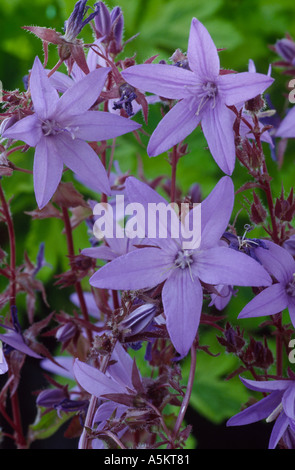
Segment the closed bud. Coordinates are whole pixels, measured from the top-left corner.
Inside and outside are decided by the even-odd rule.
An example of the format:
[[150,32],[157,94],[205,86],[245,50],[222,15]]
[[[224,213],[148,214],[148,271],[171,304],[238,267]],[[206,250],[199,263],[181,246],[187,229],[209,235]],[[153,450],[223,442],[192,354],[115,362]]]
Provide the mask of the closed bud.
[[77,331],[77,328],[75,324],[71,322],[67,322],[57,330],[56,335],[56,339],[61,342],[63,343],[68,341],[74,337]]
[[285,61],[290,63],[291,65],[295,65],[295,42],[290,39],[286,38],[277,41],[274,47],[278,55],[282,57]]
[[38,396],[36,402],[38,406],[41,406],[47,408],[53,408],[59,405],[62,401],[69,397],[68,396],[67,392],[62,388],[54,388],[56,389],[43,390]]

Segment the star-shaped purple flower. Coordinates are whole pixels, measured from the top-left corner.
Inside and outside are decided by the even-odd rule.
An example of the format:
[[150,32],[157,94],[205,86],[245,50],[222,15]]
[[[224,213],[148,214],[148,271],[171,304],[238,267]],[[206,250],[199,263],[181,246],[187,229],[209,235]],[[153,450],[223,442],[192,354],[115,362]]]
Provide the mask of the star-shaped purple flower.
[[161,121],[153,133],[148,145],[148,151],[149,157],[159,155],[184,139],[197,127],[200,122],[210,150],[216,162],[225,173],[231,175],[234,169],[235,161],[235,150],[232,113],[227,106],[232,105],[238,105],[242,106],[244,102],[260,94],[271,85],[273,79],[266,75],[251,72],[224,74],[220,76],[220,65],[218,52],[208,31],[197,19],[193,18],[190,31],[187,54],[190,70],[166,64],[142,64],[131,67],[122,72],[122,76],[130,84],[143,90],[170,99],[180,100]]
[[265,289],[250,301],[239,314],[238,318],[256,317],[276,314],[288,308],[290,316],[293,326],[295,326],[295,262],[291,254],[285,249],[270,241],[264,240],[264,244],[268,248],[267,250],[261,247],[256,248],[255,253],[258,259],[269,273],[275,278],[277,282]]
[[[165,282],[162,292],[162,297],[168,332],[176,350],[183,356],[187,354],[195,338],[198,328],[202,309],[203,295],[201,282],[213,285],[268,286],[271,282],[271,278],[260,264],[245,254],[232,250],[226,246],[220,244],[220,239],[228,224],[233,207],[234,199],[234,187],[231,179],[227,176],[222,178],[211,193],[201,204],[201,242],[197,248],[189,249],[183,249],[183,239],[173,237],[167,232],[167,238],[158,237],[150,239],[145,243],[152,246],[137,249],[112,261],[98,270],[90,279],[90,285],[100,288],[128,290],[148,289]],[[169,204],[146,184],[140,182],[132,177],[126,179],[126,189],[128,200],[134,202],[139,203],[146,208],[149,202]],[[194,210],[199,210],[199,205],[186,215],[185,226],[195,215]]]
[[2,137],[22,140],[31,146],[36,148],[35,152],[33,172],[34,178],[34,188],[38,206],[41,210],[49,201],[53,195],[61,179],[64,165],[96,187],[98,192],[103,192],[110,195],[110,184],[106,171],[97,155],[86,141],[97,141],[110,139],[129,132],[139,128],[139,124],[123,117],[100,111],[89,111],[99,96],[105,82],[109,68],[100,68],[91,72],[72,86],[60,97],[48,78],[38,57],[36,57],[31,73],[30,88],[34,111],[34,114],[27,116],[5,130]]
[[269,393],[269,395],[253,405],[247,408],[228,420],[227,426],[233,426],[246,425],[264,419],[268,422],[275,421],[270,438],[269,445],[269,449],[275,449],[280,439],[288,432],[288,428],[290,429],[294,440],[295,424],[295,380],[293,379],[266,381],[257,381],[240,378],[245,386],[252,390],[256,391]]

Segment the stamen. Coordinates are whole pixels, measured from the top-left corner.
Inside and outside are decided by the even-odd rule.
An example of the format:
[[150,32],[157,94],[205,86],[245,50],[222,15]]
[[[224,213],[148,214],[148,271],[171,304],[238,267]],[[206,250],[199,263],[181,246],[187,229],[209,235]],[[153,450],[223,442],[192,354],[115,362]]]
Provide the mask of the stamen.
[[281,402],[266,419],[266,422],[269,423],[273,421],[278,417],[280,413],[283,409],[283,405]]
[[216,101],[217,87],[215,83],[211,82],[206,83],[202,85],[202,90],[203,90],[199,95],[201,98],[196,114],[197,115],[199,115],[201,111],[209,100],[213,100],[212,107],[212,109],[214,109],[216,105]]

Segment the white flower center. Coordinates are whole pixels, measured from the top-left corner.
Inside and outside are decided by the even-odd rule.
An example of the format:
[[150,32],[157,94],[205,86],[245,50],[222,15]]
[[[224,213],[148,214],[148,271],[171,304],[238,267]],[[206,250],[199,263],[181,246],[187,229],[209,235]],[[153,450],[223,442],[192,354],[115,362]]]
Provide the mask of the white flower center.
[[61,126],[56,120],[46,119],[48,120],[43,121],[41,126],[42,130],[44,136],[54,136],[63,132],[66,132],[70,134],[73,140],[76,138],[75,134],[79,129],[79,127],[73,127],[69,126],[65,127]]
[[289,282],[286,286],[286,293],[291,296],[294,297],[295,297],[295,273],[293,273],[293,277],[292,281]]
[[212,100],[212,109],[214,109],[216,105],[216,96],[218,92],[218,90],[217,85],[213,82],[208,82],[204,84],[203,83],[201,92],[199,95],[201,98],[196,114],[196,115],[200,115],[199,114],[205,105],[209,100]]
[[192,263],[194,262],[193,257],[193,251],[191,250],[180,250],[177,254],[174,262],[177,268],[184,269],[191,266]]

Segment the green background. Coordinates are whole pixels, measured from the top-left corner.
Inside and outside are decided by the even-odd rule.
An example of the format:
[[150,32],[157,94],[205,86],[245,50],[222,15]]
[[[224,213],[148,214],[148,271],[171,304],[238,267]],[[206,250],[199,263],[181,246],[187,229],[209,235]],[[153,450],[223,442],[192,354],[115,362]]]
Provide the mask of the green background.
[[[189,0],[182,1],[148,0],[143,1],[121,0],[117,2],[107,1],[109,8],[119,5],[123,9],[125,24],[124,36],[125,40],[140,32],[139,36],[127,45],[120,57],[132,57],[136,52],[136,61],[140,63],[155,54],[159,54],[157,61],[161,59],[168,60],[177,48],[186,51],[191,19],[196,17],[203,22],[212,36],[218,48],[226,48],[220,54],[222,68],[236,69],[240,72],[247,71],[249,59],[253,59],[258,72],[267,73],[269,64],[278,59],[269,47],[288,32],[295,37],[295,7],[294,0],[269,1],[265,0]],[[0,78],[4,89],[12,90],[16,88],[23,90],[22,78],[31,67],[35,56],[43,57],[41,41],[31,34],[20,28],[25,25],[34,25],[50,27],[62,32],[63,23],[72,11],[75,2],[71,0],[0,0]],[[24,249],[35,262],[40,242],[45,242],[45,257],[51,267],[44,267],[38,276],[45,284],[51,309],[72,311],[72,306],[68,299],[71,289],[60,290],[53,286],[55,275],[68,269],[65,238],[61,221],[52,219],[34,221],[23,211],[33,211],[36,207],[33,191],[32,177],[27,174],[15,172],[12,177],[2,179],[7,198],[12,198],[11,206],[17,234],[17,262],[22,264]],[[222,354],[215,358],[200,351],[197,362],[196,385],[192,397],[192,405],[201,414],[216,424],[221,423],[230,416],[236,413],[247,399],[248,393],[237,378],[227,382],[223,379],[239,364],[235,358],[224,353],[216,341],[216,331],[201,327],[200,332],[200,344],[209,344],[212,352]],[[184,193],[195,183],[199,183],[204,198],[223,175],[206,148],[206,141],[198,128],[186,141],[189,145],[189,153],[179,161],[176,181]],[[151,179],[161,175],[170,176],[170,167],[165,154],[151,159],[131,134],[117,139],[118,146],[115,157],[123,171],[138,175],[138,161],[142,161],[146,177]],[[274,195],[279,196],[282,182],[287,195],[293,185],[295,176],[294,155],[294,141],[290,141],[281,170],[271,158],[269,148],[265,145],[265,152],[270,173],[273,178],[272,187]],[[225,312],[229,321],[240,326],[257,338],[261,338],[259,327],[262,319],[237,321],[237,316],[242,307],[252,298],[251,289],[240,289],[239,295],[231,301]],[[279,68],[273,68],[272,75],[275,80],[269,92],[272,101],[279,114],[284,117],[288,77],[282,76]],[[159,104],[150,108],[148,127],[144,124],[140,113],[134,118],[143,124],[145,129],[150,135],[161,117]],[[245,209],[243,195],[239,194],[236,199],[234,215],[240,210],[237,226],[242,234],[244,224],[249,222],[248,215]],[[25,154],[14,154],[12,161],[18,166],[32,169],[33,153],[33,148]],[[86,227],[82,224],[74,233],[76,251],[89,245]],[[237,162],[233,177],[236,191],[247,179],[246,170]],[[24,296],[20,296],[18,305],[24,326],[26,322]],[[6,229],[2,223],[0,239],[3,248],[8,249]],[[55,46],[50,45],[50,65],[54,66],[58,59]],[[36,319],[42,318],[47,311],[39,298]],[[86,26],[80,36],[88,43],[92,38],[90,27]],[[75,182],[75,186],[87,197],[95,195]],[[264,235],[260,228],[256,228],[250,236]],[[251,201],[251,190],[244,193]],[[148,143],[148,137],[142,137],[144,144]],[[68,174],[66,179],[74,181]],[[184,366],[184,376],[188,373]]]

